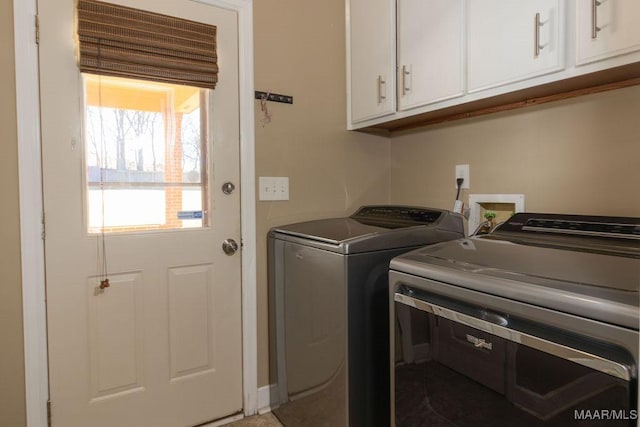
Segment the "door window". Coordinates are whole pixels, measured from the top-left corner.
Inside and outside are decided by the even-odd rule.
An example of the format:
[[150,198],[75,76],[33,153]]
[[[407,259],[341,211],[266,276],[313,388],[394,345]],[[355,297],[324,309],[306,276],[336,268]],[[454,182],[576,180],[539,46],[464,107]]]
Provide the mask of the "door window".
[[159,230],[205,227],[209,225],[208,215],[207,104],[209,90],[196,87],[125,78],[83,74],[84,94],[84,141],[86,172],[87,229],[89,233]]

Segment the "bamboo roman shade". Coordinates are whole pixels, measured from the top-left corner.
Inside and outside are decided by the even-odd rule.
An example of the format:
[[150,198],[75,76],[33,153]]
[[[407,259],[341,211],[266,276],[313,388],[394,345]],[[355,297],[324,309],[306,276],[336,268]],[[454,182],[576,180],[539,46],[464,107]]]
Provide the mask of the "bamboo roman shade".
[[79,67],[81,72],[142,79],[214,89],[217,81],[216,26],[210,25],[93,0],[79,0],[77,7],[77,28],[79,47]]

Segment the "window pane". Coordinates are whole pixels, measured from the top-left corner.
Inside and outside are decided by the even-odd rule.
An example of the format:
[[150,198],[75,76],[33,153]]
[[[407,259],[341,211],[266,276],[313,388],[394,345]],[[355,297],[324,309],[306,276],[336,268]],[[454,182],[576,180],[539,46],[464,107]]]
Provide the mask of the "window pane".
[[88,232],[133,231],[151,229],[168,229],[202,227],[207,225],[206,116],[206,89],[136,80],[90,75],[84,76],[85,94],[85,143],[87,180]]

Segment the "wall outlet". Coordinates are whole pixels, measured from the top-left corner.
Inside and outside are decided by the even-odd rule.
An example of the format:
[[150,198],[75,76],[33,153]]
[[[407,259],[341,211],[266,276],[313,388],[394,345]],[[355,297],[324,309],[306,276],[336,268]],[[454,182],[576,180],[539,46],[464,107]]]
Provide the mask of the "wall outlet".
[[468,163],[463,165],[455,165],[455,173],[454,186],[457,190],[457,178],[463,178],[464,180],[461,187],[463,189],[470,189],[470,167]]
[[289,200],[289,177],[259,177],[259,200],[271,201],[276,200]]

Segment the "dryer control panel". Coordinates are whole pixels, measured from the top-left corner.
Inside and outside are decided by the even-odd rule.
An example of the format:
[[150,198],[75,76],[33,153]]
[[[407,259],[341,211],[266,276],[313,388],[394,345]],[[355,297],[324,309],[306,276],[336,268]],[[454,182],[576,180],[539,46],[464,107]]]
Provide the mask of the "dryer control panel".
[[430,224],[434,223],[444,215],[446,211],[434,209],[428,209],[416,207],[385,205],[378,206],[363,206],[349,218],[368,225],[374,225],[387,228],[399,228]]
[[619,238],[640,240],[640,218],[574,215],[523,213],[518,213],[497,228],[496,232],[504,232],[547,233],[576,236],[607,238]]

